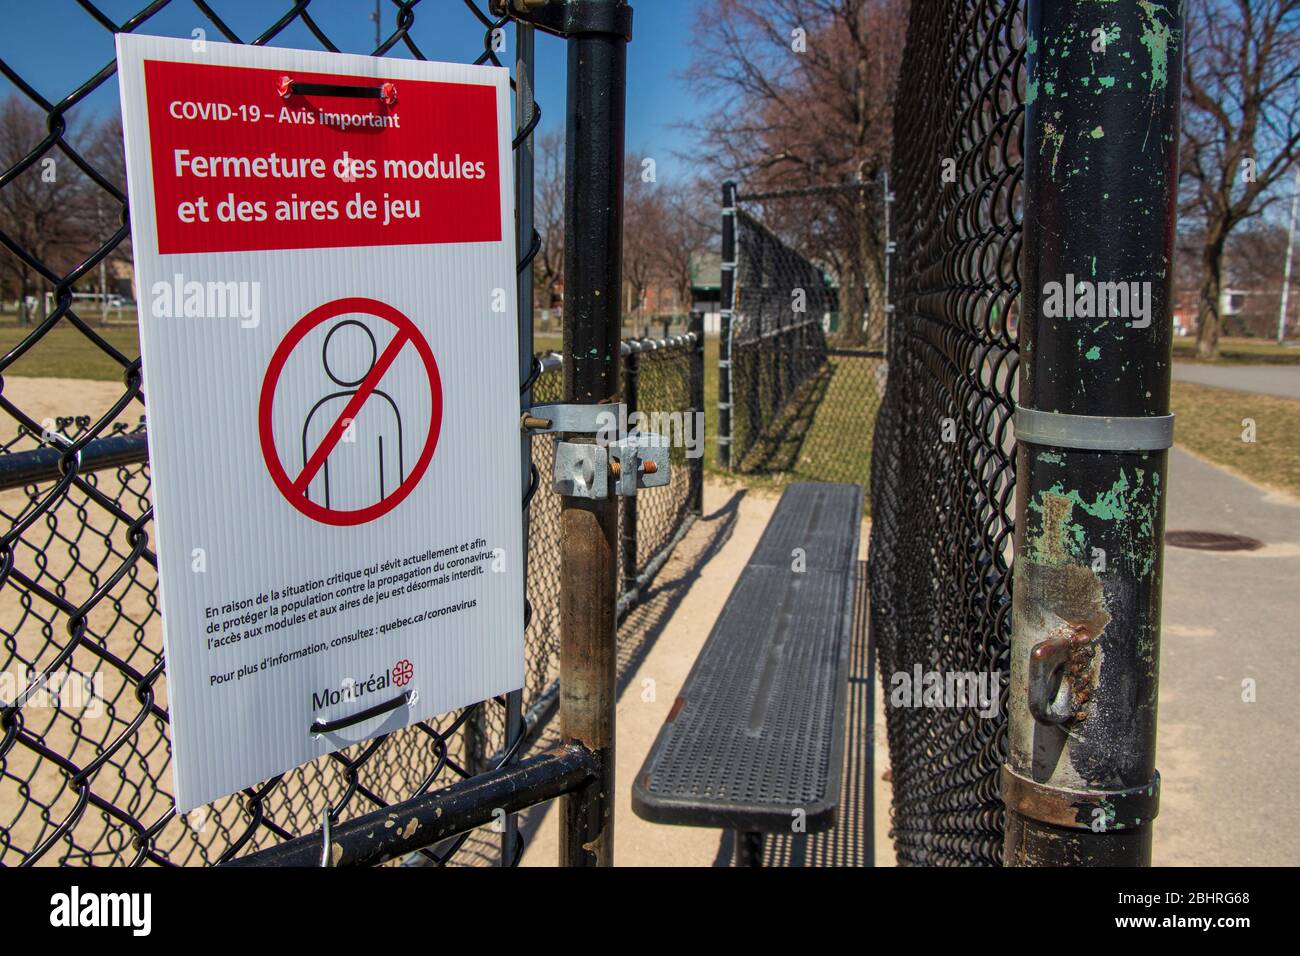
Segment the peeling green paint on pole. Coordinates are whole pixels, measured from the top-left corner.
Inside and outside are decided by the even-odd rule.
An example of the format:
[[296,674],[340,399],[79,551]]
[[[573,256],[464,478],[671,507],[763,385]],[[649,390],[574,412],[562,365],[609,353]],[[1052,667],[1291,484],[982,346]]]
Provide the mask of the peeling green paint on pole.
[[1165,87],[1168,81],[1168,69],[1169,49],[1173,36],[1173,32],[1164,20],[1156,16],[1156,10],[1168,13],[1163,5],[1144,0],[1138,0],[1138,6],[1144,14],[1144,19],[1140,41],[1150,56],[1150,88]]
[[[1176,209],[1176,160],[1183,25],[1182,4],[1131,0],[1029,0],[1026,75],[1037,93],[1026,105],[1019,403],[1038,412],[1124,422],[1168,414],[1170,348],[1170,273]],[[1009,752],[1001,783],[1008,813],[1004,861],[1013,865],[1149,864],[1153,820],[1159,806],[1155,750],[1166,450],[1099,450],[1063,428],[1049,444],[1022,436],[1018,447],[1011,673],[1008,701]]]

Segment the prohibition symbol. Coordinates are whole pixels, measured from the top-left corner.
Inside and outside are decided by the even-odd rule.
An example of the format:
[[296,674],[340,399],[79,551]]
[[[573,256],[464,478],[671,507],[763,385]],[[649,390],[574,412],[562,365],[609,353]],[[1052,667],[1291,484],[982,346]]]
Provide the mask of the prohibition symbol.
[[[414,490],[428,468],[438,442],[442,417],[442,392],[440,376],[432,350],[416,325],[405,314],[378,300],[353,296],[326,303],[309,312],[291,328],[272,355],[260,392],[258,428],[262,454],[274,484],[293,507],[318,522],[336,526],[353,526],[370,522],[390,512]],[[345,497],[331,490],[330,460],[341,442],[355,441],[356,424],[364,413],[368,422],[382,419],[396,424],[374,437],[377,501],[345,510],[336,500]],[[413,350],[427,381],[429,422],[419,453],[409,469],[405,467],[401,412],[385,388],[385,377],[406,350]],[[301,433],[301,445],[295,440],[292,448],[277,446],[274,411],[285,368],[291,362],[296,371],[310,361],[313,371],[322,369],[337,389],[310,406]],[[368,324],[340,316],[369,316],[395,331],[380,353]],[[304,344],[304,338],[333,319],[320,353]],[[367,434],[366,455],[374,453]]]

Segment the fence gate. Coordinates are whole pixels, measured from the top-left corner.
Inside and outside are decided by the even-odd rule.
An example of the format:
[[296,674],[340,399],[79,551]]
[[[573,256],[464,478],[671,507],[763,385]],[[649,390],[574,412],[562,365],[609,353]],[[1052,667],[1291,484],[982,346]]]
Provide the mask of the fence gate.
[[869,483],[873,425],[883,397],[888,369],[884,347],[887,269],[874,288],[861,274],[862,230],[888,248],[886,210],[892,199],[881,184],[870,182],[740,194],[734,182],[723,185],[723,200],[718,459],[721,467],[749,474],[779,474],[790,479]]
[[[152,534],[145,398],[131,312],[116,318],[81,290],[94,286],[102,264],[130,252],[120,133],[95,143],[76,133],[67,115],[114,76],[111,68],[65,78],[66,98],[51,103],[6,62],[0,64],[14,95],[7,106],[16,139],[0,161],[0,193],[6,198],[42,189],[42,173],[53,160],[60,185],[45,232],[75,237],[56,245],[14,228],[0,228],[1,256],[14,257],[27,282],[16,342],[0,359],[0,406],[18,432],[0,452],[0,865],[66,864],[373,863],[402,858],[410,865],[516,863],[523,849],[509,813],[565,793],[588,791],[606,764],[602,756],[575,745],[533,752],[559,701],[561,576],[560,501],[541,485],[550,468],[550,438],[522,437],[521,496],[528,518],[526,684],[522,691],[348,748],[182,817],[173,812],[165,677]],[[421,41],[438,36],[450,16],[460,17],[482,39],[463,53],[469,63],[502,65],[503,38],[511,31],[518,135],[515,140],[520,286],[521,404],[562,400],[569,372],[559,354],[532,355],[531,261],[540,245],[532,226],[532,135],[541,115],[532,98],[535,27],[619,63],[631,29],[631,10],[620,0],[585,5],[556,3],[534,15],[518,4],[416,2],[392,4],[392,30],[373,52],[424,57]],[[702,474],[674,448],[672,482],[619,509],[617,612],[626,613],[699,511]],[[702,410],[702,327],[673,338],[624,342],[614,353],[615,386],[639,409],[688,414]],[[202,3],[196,24],[209,40],[337,49],[305,0],[267,17],[258,34],[239,34]],[[584,55],[569,89],[603,82],[618,122],[588,123],[599,104],[570,101],[569,160],[622,150],[622,69],[589,76]],[[79,390],[95,407],[77,407],[47,370],[53,360],[108,379]],[[165,3],[151,3],[120,25],[87,5],[85,16],[106,33],[147,30]],[[566,219],[621,207],[621,195],[609,195],[566,210]],[[565,284],[576,295],[595,283],[591,269],[574,267]],[[330,852],[322,853],[322,831],[330,832]],[[499,823],[500,835],[473,827]],[[197,8],[175,2],[192,19]],[[383,825],[391,812],[403,826]]]

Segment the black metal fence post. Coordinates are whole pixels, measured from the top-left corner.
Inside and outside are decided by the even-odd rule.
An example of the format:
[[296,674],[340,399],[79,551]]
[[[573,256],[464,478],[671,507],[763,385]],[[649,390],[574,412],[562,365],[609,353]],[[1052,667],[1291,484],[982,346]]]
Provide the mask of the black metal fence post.
[[[626,49],[631,33],[631,8],[621,0],[588,0],[553,5],[564,19],[568,48],[568,96],[565,205],[564,401],[588,404],[617,401],[619,388]],[[562,502],[560,721],[563,742],[583,745],[600,757],[599,777],[561,800],[560,864],[571,866],[611,865],[613,857],[613,831],[616,685],[617,501],[563,497]]]
[[777,407],[783,406],[787,395],[787,387],[786,364],[789,353],[789,337],[793,335],[793,328],[787,321],[787,303],[779,303],[777,307],[775,339],[773,346],[769,351],[773,362],[773,380]]
[[704,467],[703,449],[704,435],[703,430],[705,341],[704,312],[695,310],[690,313],[688,331],[694,338],[692,346],[690,373],[690,403],[693,420],[690,424],[692,438],[699,443],[697,456],[689,459],[690,483],[688,505],[689,511],[698,517],[703,515]]
[[1169,317],[1184,24],[1174,5],[1110,5],[1103,12],[1085,0],[1030,0],[1028,7],[1023,286],[1021,304],[1015,562],[1008,757],[1000,778],[1007,811],[1004,861],[1010,865],[1148,865],[1160,781],[1154,766],[1167,449],[1173,440],[1169,407],[1171,332]]
[[732,416],[732,324],[734,312],[734,286],[736,262],[736,183],[730,181],[723,183],[720,291],[719,380],[718,412],[717,459],[720,468],[731,469]]
[[[620,524],[621,572],[620,593],[631,593],[637,590],[638,567],[637,522],[637,496],[628,496],[621,501],[622,512]],[[623,361],[622,374],[623,382],[622,395],[629,417],[639,409],[638,382],[640,366],[640,341],[630,343]]]
[[893,327],[893,318],[894,308],[891,284],[891,266],[896,247],[893,237],[892,214],[892,206],[896,198],[890,188],[889,171],[882,171],[881,183],[882,195],[883,227],[885,243],[885,253],[883,259],[883,286],[885,325],[883,332],[882,347],[887,360],[890,356]]
[[487,749],[484,707],[480,706],[465,723],[463,736],[464,748],[464,766],[471,776],[482,773],[487,768]]
[[[534,137],[530,131],[515,150],[515,176],[517,199],[517,250],[520,261],[526,263],[519,271],[517,289],[518,305],[518,351],[520,382],[527,383],[531,380],[534,360],[533,312],[534,176]],[[519,132],[527,131],[535,121],[534,83],[535,28],[518,20],[515,24],[516,50],[516,121]],[[510,751],[521,733],[522,707],[522,690],[507,694],[505,722],[505,750]],[[510,866],[515,859],[518,843],[517,820],[513,814],[503,821],[501,865]],[[521,437],[520,461],[522,494],[526,502],[532,482],[532,438],[525,432]],[[529,521],[526,504],[522,538],[523,550],[522,556],[526,625],[532,611],[527,602]],[[521,389],[520,402],[521,414],[532,406],[532,390],[530,386]]]

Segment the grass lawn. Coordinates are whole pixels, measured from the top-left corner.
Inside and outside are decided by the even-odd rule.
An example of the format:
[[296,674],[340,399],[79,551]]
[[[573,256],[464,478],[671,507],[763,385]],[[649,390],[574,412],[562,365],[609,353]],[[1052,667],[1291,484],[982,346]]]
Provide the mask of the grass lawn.
[[[81,331],[66,321],[61,321],[7,371],[6,376],[29,377],[50,377],[120,381],[124,375],[121,366],[109,357]],[[133,323],[115,322],[102,328],[91,322],[91,328],[127,357],[133,359],[139,355],[137,329]],[[19,326],[12,315],[0,316],[0,354],[7,354],[32,331],[33,326]],[[537,335],[536,346],[537,351],[558,350],[562,341],[558,335]]]
[[[1172,388],[1172,408],[1177,416],[1176,439],[1179,444],[1258,483],[1300,495],[1300,401],[1174,381]],[[774,487],[791,480],[868,481],[876,396],[869,390],[870,407],[861,399],[862,390],[871,388],[866,373],[838,369],[803,439],[799,460],[787,473],[732,475],[747,484]],[[706,339],[705,389],[706,415],[706,472],[722,476],[716,458],[717,339]],[[1255,442],[1242,441],[1244,418],[1255,422]]]
[[826,373],[809,381],[772,431],[779,437],[762,445],[748,463],[750,470],[744,473],[726,472],[717,466],[718,338],[706,337],[704,389],[706,431],[705,454],[706,474],[716,477],[724,476],[755,487],[778,488],[792,481],[840,481],[868,485],[875,418],[880,399],[875,371],[880,363],[876,360],[832,356]]
[[[1300,400],[1223,389],[1183,382],[1174,382],[1172,388],[1172,408],[1176,416],[1175,439],[1177,443],[1254,481],[1300,495]],[[1255,422],[1255,442],[1243,441],[1244,418]]]
[[[6,376],[29,377],[53,377],[121,381],[123,377],[123,368],[81,331],[65,320],[61,320],[44,337],[5,372]],[[114,323],[101,329],[91,322],[93,330],[127,357],[133,360],[140,353],[135,323]],[[0,354],[7,354],[33,330],[34,326],[19,326],[13,316],[7,315],[0,319]]]
[[[716,477],[727,475],[745,483],[774,488],[793,480],[868,481],[877,394],[867,361],[834,360],[833,374],[815,385],[822,392],[804,421],[796,414],[778,460],[784,460],[785,470],[736,475],[722,471],[717,464],[718,339],[710,336],[705,343],[705,464],[707,473]],[[1173,408],[1178,417],[1176,433],[1178,443],[1255,481],[1300,494],[1300,401],[1175,381],[1173,385]],[[121,381],[123,371],[78,329],[62,321],[5,373],[10,376],[53,377]],[[1300,361],[1300,349],[1285,349],[1257,340],[1224,340],[1226,361],[1271,360],[1282,354]],[[138,355],[138,341],[134,324],[116,323],[94,330],[129,358]],[[0,317],[0,349],[7,355],[32,329],[18,326],[13,315]],[[537,334],[537,350],[559,349],[559,334]],[[1256,421],[1256,442],[1242,442],[1243,418]]]
[[[1222,364],[1300,364],[1300,345],[1278,345],[1275,341],[1263,339],[1226,337],[1220,340],[1220,357],[1218,362]],[[1173,356],[1178,361],[1202,362],[1196,355],[1196,342],[1193,336],[1173,338]]]

